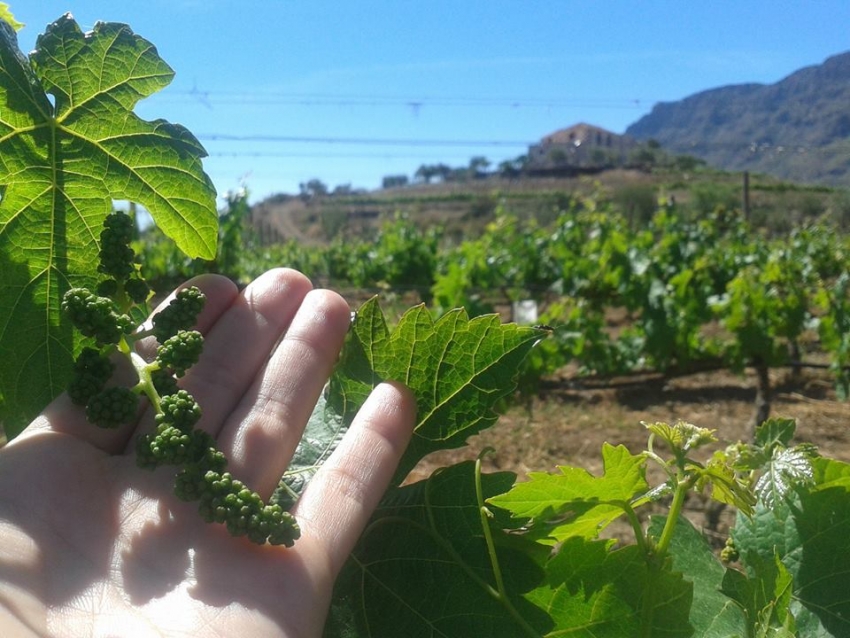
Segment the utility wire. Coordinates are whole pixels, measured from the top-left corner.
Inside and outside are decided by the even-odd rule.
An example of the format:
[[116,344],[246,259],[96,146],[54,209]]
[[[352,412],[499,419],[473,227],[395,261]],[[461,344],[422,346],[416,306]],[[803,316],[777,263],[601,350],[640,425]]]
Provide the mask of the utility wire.
[[522,146],[527,147],[529,140],[472,140],[446,139],[362,138],[352,137],[269,135],[265,134],[247,135],[236,135],[220,133],[202,133],[195,136],[200,140],[211,141],[248,142],[293,143],[349,144],[373,146],[412,146],[451,147],[507,146],[512,147]]
[[572,97],[528,98],[465,96],[411,96],[336,94],[322,94],[273,92],[205,91],[194,88],[190,90],[170,90],[160,98],[183,102],[199,101],[208,107],[217,104],[239,104],[315,106],[396,106],[422,108],[429,107],[491,107],[514,108],[614,108],[637,109],[654,104],[658,101],[638,98]]

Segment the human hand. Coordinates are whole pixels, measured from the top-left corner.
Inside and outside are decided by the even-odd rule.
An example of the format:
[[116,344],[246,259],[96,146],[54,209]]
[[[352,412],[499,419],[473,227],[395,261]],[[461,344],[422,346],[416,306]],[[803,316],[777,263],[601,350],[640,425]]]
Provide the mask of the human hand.
[[[150,473],[135,466],[134,439],[139,432],[153,431],[153,415],[145,411],[135,423],[110,431],[86,423],[84,412],[62,394],[18,437],[0,451],[0,636],[280,636],[306,638],[320,635],[327,614],[333,583],[389,482],[414,426],[415,401],[408,390],[396,384],[381,384],[370,395],[338,449],[313,478],[293,511],[303,532],[293,548],[254,545],[245,538],[230,538],[223,526],[202,522],[193,503],[183,503],[172,495],[173,473],[164,467]],[[339,353],[351,318],[347,303],[333,292],[312,289],[306,276],[282,268],[262,275],[240,294],[228,279],[205,275],[193,281],[208,297],[197,326],[205,335],[204,355],[180,382],[200,403],[204,415],[197,426],[212,434],[229,459],[228,470],[267,500],[283,473]]]

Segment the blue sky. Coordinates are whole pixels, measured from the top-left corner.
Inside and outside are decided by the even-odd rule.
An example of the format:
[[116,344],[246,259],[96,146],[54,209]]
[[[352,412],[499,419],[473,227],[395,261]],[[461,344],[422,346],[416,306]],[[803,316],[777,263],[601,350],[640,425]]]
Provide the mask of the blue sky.
[[220,194],[245,184],[256,200],[277,192],[297,192],[299,183],[315,177],[330,185],[349,184],[357,188],[377,188],[385,174],[413,174],[421,164],[466,165],[471,156],[484,155],[494,164],[524,153],[528,144],[557,129],[584,121],[620,133],[660,101],[676,100],[707,88],[749,82],[774,83],[801,67],[817,64],[832,55],[850,50],[850,4],[847,0],[627,1],[491,0],[487,2],[382,0],[339,2],[327,0],[159,0],[108,2],[89,0],[7,0],[17,19],[28,25],[19,35],[22,50],[30,51],[43,27],[69,10],[86,31],[98,20],[124,22],[153,43],[177,74],[169,88],[139,104],[137,112],[146,119],[162,118],[185,125],[198,136],[210,154],[204,163]]

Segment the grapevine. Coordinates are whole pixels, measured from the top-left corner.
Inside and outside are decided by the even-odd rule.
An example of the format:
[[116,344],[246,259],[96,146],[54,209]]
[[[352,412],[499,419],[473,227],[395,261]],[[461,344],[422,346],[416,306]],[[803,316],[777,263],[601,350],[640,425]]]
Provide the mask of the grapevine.
[[[151,291],[137,273],[135,254],[131,246],[133,219],[119,211],[107,216],[101,236],[100,261],[98,271],[108,276],[97,285],[97,293],[85,288],[73,288],[65,294],[62,307],[71,322],[84,335],[93,339],[97,347],[85,347],[75,361],[67,392],[74,403],[85,406],[86,418],[100,428],[116,428],[132,421],[138,411],[141,396],[145,396],[155,411],[155,433],[141,435],[136,441],[137,463],[141,468],[153,470],[161,466],[176,467],[175,495],[183,501],[197,501],[200,514],[205,521],[224,524],[233,536],[247,536],[253,543],[291,546],[299,535],[299,528],[293,516],[278,505],[264,504],[259,495],[226,472],[227,461],[210,435],[195,427],[201,418],[201,408],[189,392],[178,388],[175,377],[183,377],[202,355],[203,335],[193,327],[205,301],[203,293],[194,286],[178,292],[168,306],[152,318],[152,328],[134,331],[131,313],[145,304]],[[122,356],[128,359],[136,373],[136,383],[131,386],[108,385],[114,369],[110,356]],[[134,346],[140,340],[152,336],[159,341],[154,360],[146,363],[135,351]]]

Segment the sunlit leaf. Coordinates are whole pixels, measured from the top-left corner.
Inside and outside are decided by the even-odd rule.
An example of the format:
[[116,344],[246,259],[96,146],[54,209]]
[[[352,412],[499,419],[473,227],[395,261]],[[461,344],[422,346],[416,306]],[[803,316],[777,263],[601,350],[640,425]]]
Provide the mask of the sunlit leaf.
[[593,538],[605,527],[624,513],[622,505],[628,503],[636,496],[647,491],[648,487],[645,478],[645,458],[641,455],[632,455],[623,445],[615,446],[605,443],[602,450],[604,473],[597,478],[582,468],[560,466],[558,474],[533,472],[528,475],[529,480],[517,484],[511,491],[490,500],[492,504],[511,512],[513,516],[522,519],[531,519],[534,525],[543,527],[547,536],[556,540],[563,540],[574,534]]
[[99,233],[115,199],[128,200],[144,205],[158,225],[189,256],[211,259],[215,254],[217,223],[214,188],[200,165],[205,149],[184,127],[161,120],[146,122],[132,112],[137,102],[170,84],[174,71],[159,57],[154,46],[120,23],[98,23],[92,32],[84,34],[69,14],[48,26],[28,59],[20,52],[13,29],[0,20],[0,267],[3,273],[0,290],[0,417],[11,435],[64,386],[76,342],[59,311],[60,298],[70,286],[92,285],[96,270]]
[[330,401],[335,405],[344,400],[349,412],[360,405],[373,387],[382,380],[394,380],[405,384],[415,393],[417,404],[417,423],[412,440],[399,466],[395,480],[399,483],[425,455],[437,450],[461,447],[470,436],[494,424],[498,416],[495,408],[514,389],[519,365],[533,345],[547,334],[544,330],[502,323],[497,315],[487,315],[470,319],[462,309],[451,311],[435,321],[424,306],[413,307],[403,315],[394,330],[390,332],[377,302],[374,298],[359,309],[337,372],[338,383]]

